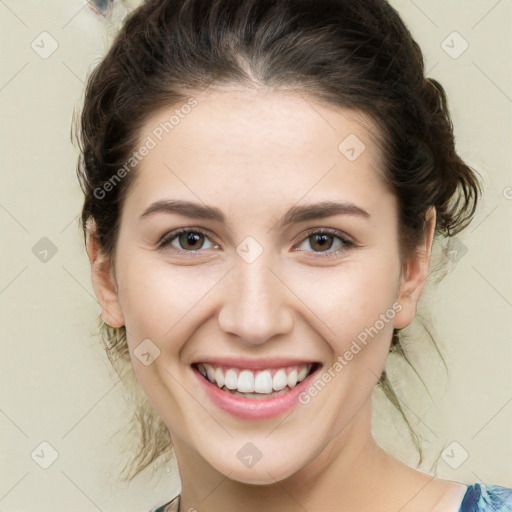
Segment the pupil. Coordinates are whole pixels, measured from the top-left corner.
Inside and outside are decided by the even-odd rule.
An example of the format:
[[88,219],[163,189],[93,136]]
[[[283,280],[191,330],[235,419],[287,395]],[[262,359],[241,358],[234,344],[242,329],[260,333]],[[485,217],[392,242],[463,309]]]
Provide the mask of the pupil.
[[197,242],[200,242],[202,235],[198,233],[190,232],[185,232],[180,235],[180,245],[185,246],[186,248],[187,244],[189,244],[193,247],[190,248],[194,249],[194,244],[198,245]]
[[[320,249],[325,248],[329,249],[331,244],[332,246],[332,241],[330,245],[328,242],[328,238],[332,235],[326,234],[316,234],[318,235],[314,235],[315,243],[319,243],[320,247]],[[329,247],[325,247],[326,243]],[[313,243],[313,248],[315,249],[314,245]]]

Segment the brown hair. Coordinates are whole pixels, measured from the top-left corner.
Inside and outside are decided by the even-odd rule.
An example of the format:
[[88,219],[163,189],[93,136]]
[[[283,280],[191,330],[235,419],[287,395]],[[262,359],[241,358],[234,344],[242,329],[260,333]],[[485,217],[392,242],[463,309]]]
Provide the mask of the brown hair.
[[[94,219],[97,239],[103,254],[113,259],[119,227],[120,210],[136,171],[128,173],[113,188],[104,186],[125,165],[139,142],[140,130],[147,119],[158,110],[182,103],[194,92],[214,83],[287,87],[306,93],[320,102],[365,113],[377,124],[385,161],[383,171],[386,183],[398,199],[401,249],[410,252],[424,235],[427,208],[436,208],[436,235],[451,236],[463,229],[473,217],[481,190],[475,172],[463,162],[456,152],[452,125],[445,93],[439,82],[425,77],[422,52],[395,10],[382,0],[150,0],[129,14],[107,53],[88,78],[77,138],[80,150],[77,173],[85,198],[80,222],[85,236],[87,220]],[[140,420],[142,443],[134,464],[133,476],[170,448],[170,437],[164,424],[141,397],[142,403],[134,416]],[[103,323],[100,316],[100,328],[108,355],[120,375],[133,377],[124,328],[114,329]],[[384,371],[378,383],[410,427],[387,375]],[[400,342],[400,332],[394,331],[390,350],[408,359]]]

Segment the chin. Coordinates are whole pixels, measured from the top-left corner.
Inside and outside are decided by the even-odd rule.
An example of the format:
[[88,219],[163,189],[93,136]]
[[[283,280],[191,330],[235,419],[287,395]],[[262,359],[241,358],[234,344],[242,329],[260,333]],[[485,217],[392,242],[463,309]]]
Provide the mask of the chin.
[[229,457],[223,457],[216,454],[211,457],[215,460],[206,460],[213,468],[233,481],[245,484],[262,486],[275,484],[277,482],[284,480],[298,472],[307,464],[307,460],[295,460],[291,459],[288,452],[286,458],[277,456],[273,450],[268,450],[268,457],[262,454],[260,459],[254,462],[248,461],[246,467],[242,461],[243,457],[238,455],[232,456],[230,451]]
[[231,480],[244,484],[250,485],[261,486],[272,485],[286,479],[292,475],[297,471],[291,470],[287,471],[282,468],[275,468],[272,466],[267,467],[261,467],[257,470],[255,467],[244,470],[236,469],[231,468],[231,472],[227,474],[223,473]]

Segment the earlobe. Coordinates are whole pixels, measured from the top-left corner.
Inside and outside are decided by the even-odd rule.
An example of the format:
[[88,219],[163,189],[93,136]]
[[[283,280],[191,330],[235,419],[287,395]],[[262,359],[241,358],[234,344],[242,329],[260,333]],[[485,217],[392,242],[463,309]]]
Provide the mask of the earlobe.
[[402,306],[401,311],[393,318],[393,324],[396,329],[404,328],[412,322],[416,314],[416,308],[428,274],[430,263],[431,251],[436,222],[436,216],[435,207],[431,206],[426,214],[427,222],[424,239],[404,264],[401,279],[397,300]]
[[117,289],[111,263],[100,251],[99,244],[95,232],[94,221],[87,223],[86,249],[91,266],[91,275],[94,292],[100,305],[102,318],[105,323],[114,328],[118,328],[124,325],[124,316],[119,302]]

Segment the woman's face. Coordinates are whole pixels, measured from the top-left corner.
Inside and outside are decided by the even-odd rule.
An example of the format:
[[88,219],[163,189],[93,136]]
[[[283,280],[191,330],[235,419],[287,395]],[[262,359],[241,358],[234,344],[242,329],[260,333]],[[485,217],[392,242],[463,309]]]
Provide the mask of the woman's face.
[[[106,321],[114,326],[125,325],[135,373],[151,402],[170,430],[179,461],[187,458],[242,482],[263,484],[280,480],[314,465],[342,445],[363,446],[370,436],[370,396],[384,367],[393,328],[406,326],[413,317],[428,258],[414,260],[402,274],[397,233],[397,203],[379,178],[380,154],[367,118],[323,106],[297,93],[222,89],[196,94],[193,108],[172,107],[149,118],[139,139],[149,148],[123,206],[115,260],[115,291],[93,279]],[[245,397],[233,394],[255,388],[260,391]],[[296,385],[309,369],[314,372]],[[171,234],[181,228],[189,234]],[[330,208],[319,207],[329,201]]]

